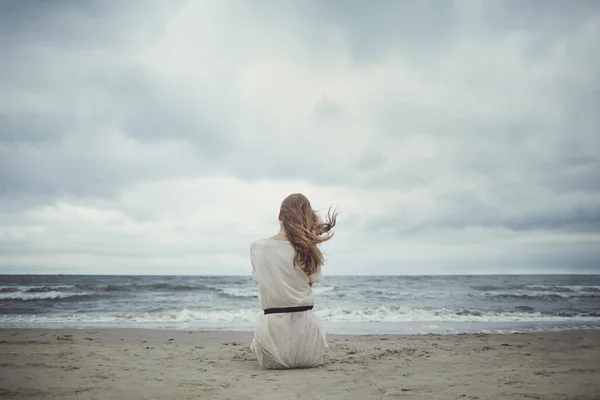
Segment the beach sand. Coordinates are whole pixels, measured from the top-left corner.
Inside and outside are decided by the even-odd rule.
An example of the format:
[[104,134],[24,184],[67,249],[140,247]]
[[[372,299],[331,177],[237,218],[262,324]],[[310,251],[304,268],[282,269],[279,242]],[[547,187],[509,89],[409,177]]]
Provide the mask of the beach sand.
[[88,329],[72,330],[34,329],[0,329],[0,397],[10,398],[115,399],[469,399],[600,399],[600,330],[538,333],[534,334],[402,335],[328,336],[330,347],[323,367],[302,370],[266,371],[259,368],[248,346],[252,337],[252,333],[181,331],[135,329]]

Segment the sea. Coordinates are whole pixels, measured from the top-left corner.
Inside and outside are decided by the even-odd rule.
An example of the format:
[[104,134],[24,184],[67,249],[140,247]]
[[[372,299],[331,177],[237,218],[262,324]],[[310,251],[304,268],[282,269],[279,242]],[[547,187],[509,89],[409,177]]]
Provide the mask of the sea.
[[[378,334],[387,333],[410,334],[505,333],[581,329],[600,329],[600,275],[512,275],[500,276],[327,276],[323,283],[314,285],[315,311],[323,322],[328,333],[351,334]],[[0,328],[151,328],[155,329],[252,331],[261,312],[257,287],[250,276],[101,276],[79,275],[0,275]]]

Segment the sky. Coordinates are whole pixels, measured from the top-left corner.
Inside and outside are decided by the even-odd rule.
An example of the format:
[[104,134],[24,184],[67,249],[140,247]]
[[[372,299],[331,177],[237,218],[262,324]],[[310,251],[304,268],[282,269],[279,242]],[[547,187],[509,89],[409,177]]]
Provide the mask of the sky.
[[316,210],[324,212],[333,204],[341,212],[333,239],[321,246],[327,261],[323,271],[330,275],[579,273],[600,273],[600,4],[596,1],[362,1],[339,0],[177,1],[78,1],[4,0],[0,8],[0,273],[250,275],[249,249],[251,242],[277,233],[279,204],[290,193],[305,193]]

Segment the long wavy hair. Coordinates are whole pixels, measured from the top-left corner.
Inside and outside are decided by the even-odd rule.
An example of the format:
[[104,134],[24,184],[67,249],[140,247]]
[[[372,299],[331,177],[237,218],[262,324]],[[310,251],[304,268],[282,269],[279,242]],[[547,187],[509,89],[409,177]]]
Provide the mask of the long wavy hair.
[[336,220],[338,213],[330,207],[324,222],[315,210],[313,210],[309,201],[304,195],[297,193],[285,198],[281,204],[280,217],[287,236],[295,251],[294,261],[294,265],[299,267],[309,276],[313,275],[324,262],[324,257],[317,245],[329,240],[334,236],[331,230],[336,224]]

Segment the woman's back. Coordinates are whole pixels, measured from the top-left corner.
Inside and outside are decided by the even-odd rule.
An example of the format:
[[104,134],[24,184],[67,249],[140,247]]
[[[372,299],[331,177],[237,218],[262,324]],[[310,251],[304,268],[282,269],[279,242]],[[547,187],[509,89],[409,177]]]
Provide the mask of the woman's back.
[[318,215],[312,208],[307,198],[301,194],[293,194],[283,200],[279,213],[280,232],[272,238],[259,240],[252,243],[250,252],[254,278],[259,287],[260,302],[264,312],[259,318],[251,348],[254,352],[261,367],[267,369],[303,368],[317,366],[322,363],[324,351],[327,347],[325,332],[320,320],[313,311],[314,300],[311,285],[322,280],[321,269],[323,256],[317,245],[330,239],[332,235],[329,231],[335,226],[335,214],[328,214],[327,222],[322,222]]
[[[320,365],[327,345],[325,332],[317,316],[310,309],[298,312],[282,312],[260,315],[251,347],[255,354],[261,367],[267,369],[306,368]],[[312,306],[314,298],[309,282],[315,282],[321,278],[320,272],[309,278],[303,271],[293,265],[294,249],[290,243],[271,239],[263,239],[253,243],[251,247],[251,258],[254,269],[254,278],[259,287],[259,296],[263,310]]]
[[320,282],[322,277],[320,270],[309,278],[304,271],[294,266],[293,261],[295,252],[293,247],[289,241],[270,239],[264,239],[251,243],[251,259],[254,270],[253,275],[255,280],[259,285],[259,290],[261,305],[264,309],[313,305],[314,299],[309,282]]

